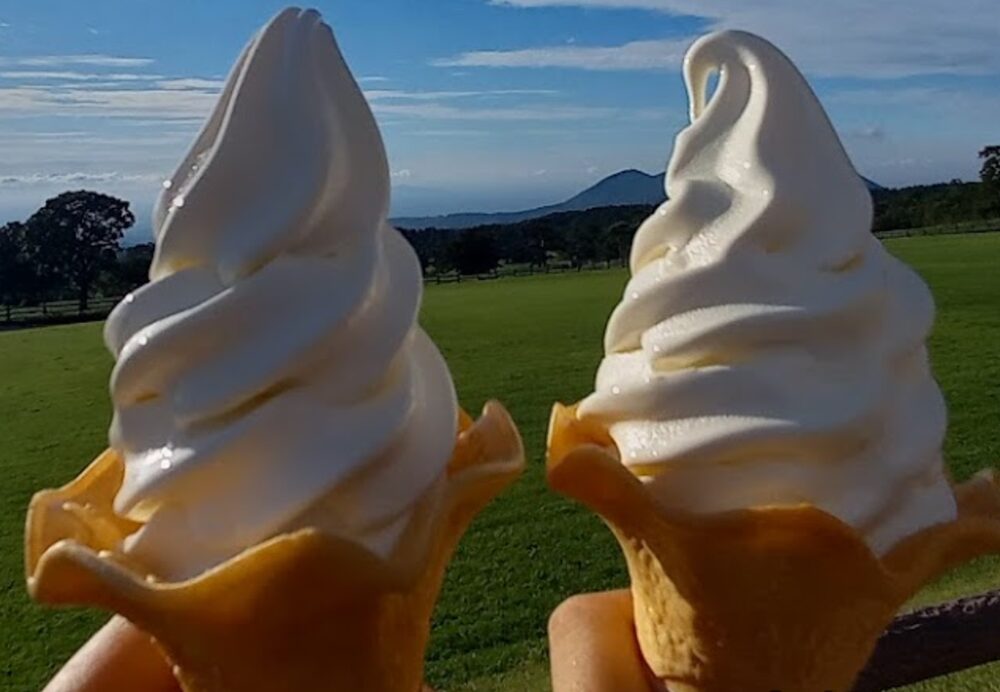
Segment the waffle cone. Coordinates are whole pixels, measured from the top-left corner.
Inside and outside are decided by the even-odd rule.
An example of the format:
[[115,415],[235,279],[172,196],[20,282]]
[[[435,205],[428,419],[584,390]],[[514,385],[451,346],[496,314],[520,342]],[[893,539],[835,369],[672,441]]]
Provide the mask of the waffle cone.
[[111,503],[123,479],[123,462],[113,450],[104,453],[74,481],[61,489],[39,492],[30,503],[26,531],[26,566],[29,592],[34,599],[47,604],[84,604],[119,613],[153,636],[174,667],[174,672],[186,692],[344,689],[379,691],[420,690],[431,615],[451,553],[473,517],[523,469],[523,448],[517,429],[502,406],[491,402],[475,424],[463,413],[462,429],[440,490],[426,495],[393,555],[384,560],[357,544],[310,527],[275,537],[190,580],[177,583],[160,582],[114,553],[123,538],[139,526],[115,516]]
[[951,568],[979,555],[1000,551],[1000,489],[991,474],[982,474],[955,488],[959,518],[908,537],[880,559],[873,554],[860,534],[852,527],[813,506],[769,507],[700,516],[662,506],[618,459],[614,444],[605,428],[578,420],[574,409],[556,405],[550,423],[547,474],[550,487],[585,504],[604,519],[621,545],[629,569],[638,642],[649,668],[674,691],[780,690],[784,692],[849,689],[874,649],[876,641],[902,604],[926,583]]

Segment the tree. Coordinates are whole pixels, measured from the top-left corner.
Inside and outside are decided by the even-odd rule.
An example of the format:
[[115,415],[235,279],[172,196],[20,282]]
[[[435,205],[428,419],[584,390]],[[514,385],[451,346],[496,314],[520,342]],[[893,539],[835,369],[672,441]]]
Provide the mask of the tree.
[[603,235],[603,229],[593,220],[584,218],[570,228],[570,233],[567,238],[567,253],[573,267],[579,271],[585,263],[597,261],[600,255],[601,236]]
[[29,256],[35,263],[48,286],[68,283],[76,292],[79,312],[86,312],[93,286],[101,271],[113,265],[120,250],[120,242],[126,229],[134,224],[135,219],[126,201],[91,191],[65,192],[47,201],[27,222],[27,243]]
[[31,286],[31,271],[25,251],[25,225],[19,222],[12,222],[0,227],[0,301],[6,309],[8,321],[10,317],[10,308],[22,302],[29,294]]
[[625,221],[617,221],[608,228],[606,234],[607,238],[607,242],[614,250],[614,259],[618,260],[622,266],[626,265],[628,260],[635,232],[635,228],[632,224]]
[[497,268],[499,261],[499,254],[494,239],[489,233],[481,231],[466,231],[458,234],[451,245],[451,263],[462,275],[477,275],[492,272]]
[[426,274],[432,259],[430,246],[431,234],[423,233],[403,228],[397,229],[409,243],[417,256],[421,267],[421,271]]
[[989,183],[995,185],[1000,185],[1000,145],[991,145],[983,148],[978,155],[983,161],[982,167],[980,173],[981,180],[985,183]]
[[103,271],[97,284],[97,288],[105,295],[118,296],[129,292],[143,285],[149,281],[149,272],[155,250],[155,245],[151,243],[144,243],[124,248],[118,255],[115,263]]

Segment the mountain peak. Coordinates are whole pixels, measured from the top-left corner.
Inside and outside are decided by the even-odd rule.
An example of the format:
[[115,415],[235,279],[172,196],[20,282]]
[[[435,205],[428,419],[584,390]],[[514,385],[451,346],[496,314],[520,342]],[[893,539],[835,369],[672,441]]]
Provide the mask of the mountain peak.
[[[665,173],[653,174],[630,168],[611,174],[573,197],[561,203],[520,211],[492,213],[461,213],[430,217],[409,217],[392,219],[392,223],[399,227],[416,230],[433,227],[445,229],[455,229],[486,225],[515,223],[560,212],[581,211],[598,207],[636,205],[656,206],[666,200]],[[865,183],[871,191],[877,191],[885,188],[863,177]]]
[[398,218],[391,220],[396,226],[410,229],[437,228],[464,228],[482,225],[514,223],[555,213],[571,211],[580,211],[597,207],[631,205],[657,205],[666,199],[664,180],[664,174],[652,175],[636,169],[628,169],[612,174],[564,202],[522,211],[491,213],[461,213],[432,217],[416,217]]

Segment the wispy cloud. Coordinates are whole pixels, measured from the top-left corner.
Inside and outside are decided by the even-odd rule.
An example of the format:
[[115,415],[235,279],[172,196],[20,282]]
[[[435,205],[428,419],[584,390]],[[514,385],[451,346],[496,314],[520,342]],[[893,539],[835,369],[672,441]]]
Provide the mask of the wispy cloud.
[[622,113],[618,108],[564,105],[542,106],[521,106],[486,108],[472,107],[474,108],[459,107],[438,103],[400,104],[376,103],[372,105],[374,112],[379,115],[403,116],[428,120],[455,121],[533,121],[606,119]]
[[[817,4],[800,0],[773,0],[765,3],[742,0],[491,0],[490,4],[522,8],[569,6],[589,8],[647,10],[669,14],[703,18],[708,29],[739,28],[760,33],[779,44],[806,70],[816,75],[890,78],[920,75],[977,75],[1000,74],[1000,51],[996,50],[996,27],[1000,21],[1000,4],[993,0],[952,0],[945,10],[937,0],[910,0],[902,10],[897,3],[873,3],[868,0],[843,0]],[[691,37],[680,40],[673,37],[608,46],[544,46],[527,49],[475,51],[436,61],[437,65],[499,67],[568,67],[593,70],[647,70],[677,65],[679,43],[686,43]]]
[[895,88],[869,88],[843,89],[831,92],[823,98],[828,104],[868,108],[878,106],[905,109],[909,115],[924,114],[946,114],[950,117],[985,125],[996,122],[996,115],[1000,110],[1000,93],[971,87],[949,86],[906,86]]
[[[206,116],[223,85],[223,80],[196,78],[165,79],[157,75],[103,75],[103,77],[153,81],[149,86],[133,86],[115,82],[102,82],[93,87],[88,84],[55,84],[51,86],[28,84],[0,87],[0,115],[72,117],[91,116],[140,119],[194,119]],[[575,120],[606,116],[613,111],[603,108],[553,104],[484,105],[487,99],[502,99],[518,97],[550,97],[558,95],[558,91],[543,89],[498,89],[457,91],[369,90],[366,95],[378,114],[441,120],[549,120],[563,118]],[[89,73],[53,72],[28,73],[38,79],[46,78],[85,81],[91,78]],[[0,72],[0,77],[26,77],[25,71]],[[464,103],[457,105],[463,99],[477,104]]]
[[204,90],[217,91],[223,88],[225,84],[225,80],[217,79],[191,78],[176,78],[157,81],[157,86],[162,89],[169,90]]
[[398,100],[432,101],[478,97],[505,96],[551,96],[558,95],[559,91],[540,89],[504,89],[498,90],[444,91],[413,91],[391,90],[368,90],[364,92],[366,97],[369,101]]
[[73,71],[14,70],[0,71],[0,78],[12,80],[38,80],[47,81],[52,80],[75,81],[106,81],[110,82],[125,81],[137,81],[162,79],[162,75],[136,73],[89,73]]
[[128,57],[99,54],[70,54],[68,55],[47,55],[12,58],[13,57],[0,57],[0,65],[13,65],[31,67],[85,66],[100,67],[143,67],[151,64],[155,61],[151,58],[139,57]]
[[142,183],[157,182],[162,178],[158,174],[148,173],[137,174],[136,173],[106,172],[37,173],[19,175],[10,175],[0,176],[0,186],[43,186],[67,184],[96,184],[119,183]]
[[391,81],[388,77],[375,75],[377,76],[364,76],[357,79],[358,83],[379,83]]
[[850,130],[845,133],[846,137],[862,140],[866,140],[876,142],[884,140],[888,137],[884,127],[877,125],[870,125]]
[[203,116],[208,113],[216,98],[215,94],[202,91],[159,89],[61,89],[32,86],[0,88],[0,114],[10,116],[49,116],[78,117],[83,116],[170,119],[188,119]]
[[480,137],[492,134],[490,130],[484,129],[421,129],[417,130],[409,130],[404,133],[408,136],[438,138],[465,137]]
[[620,46],[606,47],[589,47],[573,45],[562,45],[514,50],[488,50],[467,52],[454,57],[435,60],[432,64],[441,67],[493,67],[574,68],[601,71],[636,70],[671,68],[678,66],[690,41],[686,40],[650,40],[630,42]]

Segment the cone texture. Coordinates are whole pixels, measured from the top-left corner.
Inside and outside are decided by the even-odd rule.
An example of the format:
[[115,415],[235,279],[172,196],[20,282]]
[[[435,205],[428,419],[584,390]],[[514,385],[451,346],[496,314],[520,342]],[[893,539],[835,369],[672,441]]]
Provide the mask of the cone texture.
[[960,511],[956,521],[927,529],[904,540],[879,560],[854,528],[813,506],[771,507],[704,515],[678,511],[662,506],[621,462],[607,430],[578,420],[574,409],[556,405],[550,425],[547,476],[552,488],[585,504],[603,518],[621,544],[631,579],[637,635],[643,656],[654,674],[675,689],[705,692],[776,690],[787,692],[849,689],[874,649],[878,637],[907,599],[936,576],[978,555],[1000,551],[1000,491],[991,474],[982,474],[955,489]]
[[92,605],[121,614],[153,636],[171,662],[185,692],[301,690],[368,690],[382,692],[420,689],[431,615],[451,553],[474,515],[519,474],[524,465],[522,442],[509,416],[500,404],[490,403],[477,423],[465,416],[448,471],[437,492],[427,493],[394,553],[385,561],[355,543],[309,528],[281,535],[247,550],[227,562],[191,580],[178,583],[161,582],[114,552],[123,538],[139,526],[115,516],[111,504],[123,478],[123,462],[114,451],[105,452],[79,477],[64,488],[37,493],[30,505],[26,530],[26,569],[30,596],[43,603]]

